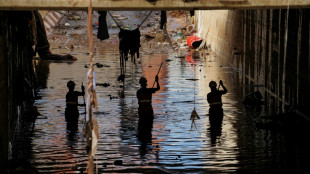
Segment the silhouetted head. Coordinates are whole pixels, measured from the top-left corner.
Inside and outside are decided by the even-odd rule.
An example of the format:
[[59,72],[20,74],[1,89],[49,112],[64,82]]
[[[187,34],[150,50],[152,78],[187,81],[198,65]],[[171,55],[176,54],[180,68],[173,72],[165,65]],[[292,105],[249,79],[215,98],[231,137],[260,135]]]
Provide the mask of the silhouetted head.
[[212,81],[209,83],[209,87],[212,89],[216,89],[217,85],[218,84],[214,81]]
[[139,84],[142,86],[147,86],[147,79],[145,77],[141,77],[139,80]]
[[67,84],[67,87],[70,89],[68,90],[73,90],[75,86],[75,83],[74,82],[70,80]]

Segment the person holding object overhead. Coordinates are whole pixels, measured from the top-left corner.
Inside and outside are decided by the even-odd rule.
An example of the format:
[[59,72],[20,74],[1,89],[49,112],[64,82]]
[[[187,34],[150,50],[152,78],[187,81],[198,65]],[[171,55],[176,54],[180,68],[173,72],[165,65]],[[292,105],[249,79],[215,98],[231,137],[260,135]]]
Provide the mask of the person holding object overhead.
[[209,84],[209,86],[211,90],[212,91],[207,94],[207,100],[210,106],[209,112],[214,112],[223,111],[222,108],[222,95],[227,93],[227,89],[226,88],[223,84],[222,80],[220,80],[219,85],[223,87],[224,90],[220,90],[215,87],[217,87],[217,83],[215,81],[211,81]]
[[146,120],[144,119],[148,119],[153,120],[153,116],[152,99],[152,94],[161,89],[158,81],[158,77],[156,74],[155,81],[158,87],[154,88],[147,88],[147,80],[145,77],[141,77],[139,81],[141,88],[137,91],[137,95],[139,107],[138,112],[139,116],[139,119]]
[[[217,87],[217,83],[215,81],[211,81],[209,84],[209,86],[211,90],[212,91],[207,94],[207,100],[209,104],[210,108],[209,109],[209,116],[210,128],[211,140],[211,144],[215,144],[217,137],[221,135],[222,124],[224,113],[223,115],[223,111],[222,104],[223,106],[222,99],[222,95],[227,93],[227,89],[226,88],[223,84],[222,80],[220,80],[218,89]],[[223,90],[219,90],[220,86],[222,86]]]
[[140,152],[141,156],[145,155],[147,150],[146,149],[148,143],[151,143],[152,137],[153,120],[154,118],[152,104],[152,94],[161,89],[158,80],[158,75],[156,75],[155,80],[157,87],[155,88],[147,88],[147,80],[145,77],[141,77],[139,81],[141,87],[137,92],[137,97],[139,106],[138,111],[139,118],[138,125],[138,139],[141,143]]

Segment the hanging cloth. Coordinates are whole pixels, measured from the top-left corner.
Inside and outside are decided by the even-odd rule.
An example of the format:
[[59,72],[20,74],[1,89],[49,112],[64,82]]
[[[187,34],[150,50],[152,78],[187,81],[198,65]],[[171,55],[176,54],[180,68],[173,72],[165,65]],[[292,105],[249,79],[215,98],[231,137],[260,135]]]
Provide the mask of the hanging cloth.
[[130,54],[132,58],[135,56],[136,53],[137,57],[138,59],[139,57],[139,48],[141,47],[140,42],[140,36],[141,36],[139,28],[137,28],[134,30],[127,30],[120,28],[119,37],[120,42],[119,45],[120,54],[122,54],[122,55],[127,62],[128,58],[128,54]]
[[167,23],[167,18],[166,11],[162,10],[161,13],[160,27],[160,29],[163,29],[165,24]]
[[98,11],[99,16],[98,20],[99,24],[97,34],[97,38],[101,40],[104,40],[109,38],[108,28],[106,19],[107,13],[107,11]]
[[120,29],[119,36],[119,40],[120,40],[119,44],[119,48],[121,56],[122,57],[127,61],[128,59],[128,54],[130,54],[132,59],[135,55],[136,53],[138,59],[139,57],[139,48],[141,47],[140,42],[140,38],[141,34],[139,28],[146,20],[150,15],[152,12],[152,10],[136,29],[132,30],[127,30],[122,28],[114,18],[112,14],[109,12],[108,12],[114,21]]

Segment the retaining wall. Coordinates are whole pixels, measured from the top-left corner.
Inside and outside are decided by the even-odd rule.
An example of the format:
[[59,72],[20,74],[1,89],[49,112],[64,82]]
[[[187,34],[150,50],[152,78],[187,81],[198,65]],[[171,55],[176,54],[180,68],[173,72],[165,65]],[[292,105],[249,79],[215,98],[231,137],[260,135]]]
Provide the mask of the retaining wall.
[[[265,10],[227,10],[195,11],[198,35],[206,40],[208,45],[217,55],[217,59],[222,65],[231,66],[243,71],[239,75],[242,80],[241,83],[245,86],[253,85],[253,88],[248,88],[244,90],[244,94],[257,90],[263,94],[268,106],[279,111],[283,111],[285,105],[289,105],[293,107],[304,116],[310,116],[310,110],[306,107],[310,106],[310,91],[308,90],[310,86],[310,70],[309,41],[310,9],[277,9],[269,9]],[[234,55],[234,48],[238,48],[236,52],[241,54]]]

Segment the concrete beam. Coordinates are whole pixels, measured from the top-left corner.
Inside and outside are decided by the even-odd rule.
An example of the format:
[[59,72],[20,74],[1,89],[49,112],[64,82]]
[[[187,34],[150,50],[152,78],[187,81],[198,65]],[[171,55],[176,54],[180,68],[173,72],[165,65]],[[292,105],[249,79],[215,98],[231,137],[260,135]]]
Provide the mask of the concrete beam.
[[[290,8],[310,8],[310,0],[92,0],[93,9],[96,10],[162,10],[185,9],[183,10],[195,9],[199,10],[218,9],[262,9],[287,8],[289,3]],[[0,10],[66,10],[86,10],[89,4],[89,0],[0,0]]]

